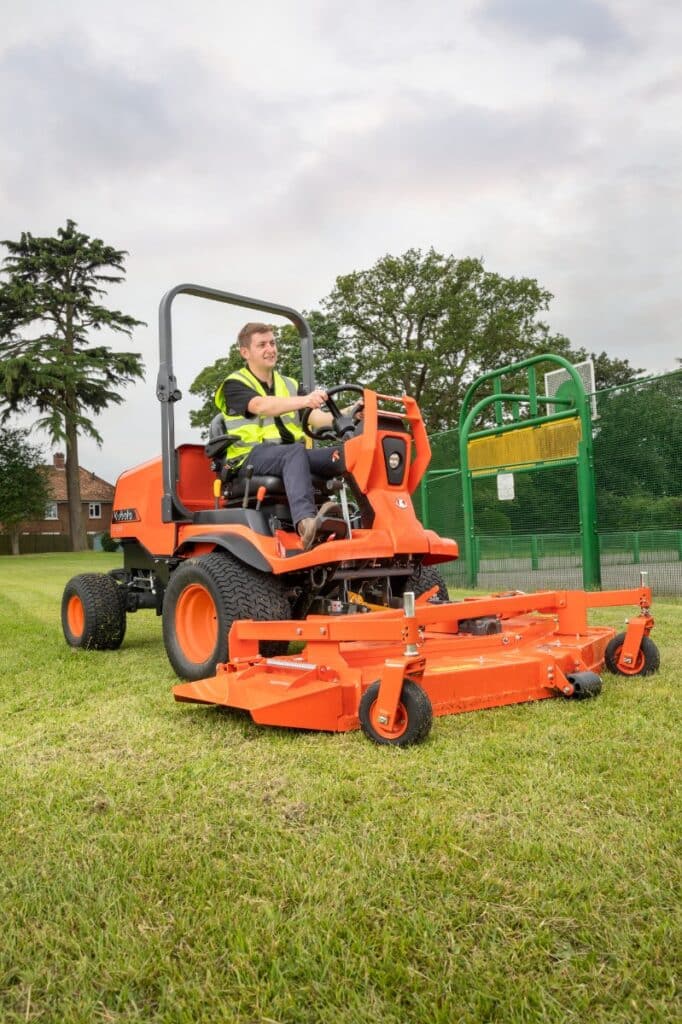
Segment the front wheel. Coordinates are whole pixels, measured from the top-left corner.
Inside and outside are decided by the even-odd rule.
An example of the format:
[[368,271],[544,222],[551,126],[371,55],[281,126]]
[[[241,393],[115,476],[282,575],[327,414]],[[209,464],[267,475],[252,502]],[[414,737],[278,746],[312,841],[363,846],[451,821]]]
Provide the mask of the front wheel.
[[626,635],[624,631],[612,638],[605,649],[605,665],[610,672],[617,674],[629,676],[646,676],[657,672],[660,666],[660,653],[655,643],[647,636],[643,637],[639,650],[633,664],[629,666],[621,667],[618,663]]
[[435,586],[438,588],[435,595],[436,600],[446,602],[450,600],[446,584],[441,572],[434,566],[421,566],[413,575],[408,578],[403,588],[402,593],[409,592],[414,592],[416,598],[423,594]]
[[[290,606],[278,578],[256,571],[225,552],[214,552],[195,558],[190,558],[173,571],[164,595],[163,614],[163,634],[167,655],[178,677],[192,681],[213,676],[217,665],[228,660],[228,634],[233,622],[238,619],[279,620],[290,618]],[[282,651],[279,641],[261,642],[261,653],[269,657]]]
[[67,583],[62,597],[61,614],[62,629],[67,642],[71,647],[101,650],[112,650],[120,647],[126,632],[126,592],[109,574],[89,573],[75,576]]
[[421,686],[412,680],[406,679],[403,684],[395,722],[391,730],[379,720],[377,700],[380,685],[378,681],[371,684],[362,697],[359,708],[359,717],[362,730],[369,739],[380,745],[391,745],[404,747],[422,742],[429,734],[432,723],[432,706],[428,696]]

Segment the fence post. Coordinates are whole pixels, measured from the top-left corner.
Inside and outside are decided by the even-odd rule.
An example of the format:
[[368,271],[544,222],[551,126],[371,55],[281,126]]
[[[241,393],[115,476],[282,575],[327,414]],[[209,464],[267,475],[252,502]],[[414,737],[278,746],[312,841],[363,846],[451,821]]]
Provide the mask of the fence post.
[[532,534],[530,538],[531,558],[531,569],[534,571],[539,569],[539,548],[537,535]]
[[474,535],[473,539],[472,550],[473,563],[470,569],[470,578],[473,585],[477,585],[481,556],[481,541],[479,535]]
[[420,503],[422,523],[425,529],[430,528],[430,507],[428,489],[430,472],[426,471],[420,483]]

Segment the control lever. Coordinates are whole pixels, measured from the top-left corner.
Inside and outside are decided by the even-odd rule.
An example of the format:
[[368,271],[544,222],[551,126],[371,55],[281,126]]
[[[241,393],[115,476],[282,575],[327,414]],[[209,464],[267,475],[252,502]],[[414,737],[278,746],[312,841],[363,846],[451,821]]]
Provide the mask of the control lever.
[[339,490],[339,495],[343,518],[347,526],[347,538],[351,540],[352,534],[352,529],[351,524],[346,482],[342,480],[342,484]]
[[254,469],[252,465],[247,465],[245,472],[245,489],[242,504],[243,509],[247,509],[250,493],[250,482],[254,472]]
[[266,487],[262,484],[257,491],[257,498],[255,506],[255,510],[259,512],[261,505],[266,493]]

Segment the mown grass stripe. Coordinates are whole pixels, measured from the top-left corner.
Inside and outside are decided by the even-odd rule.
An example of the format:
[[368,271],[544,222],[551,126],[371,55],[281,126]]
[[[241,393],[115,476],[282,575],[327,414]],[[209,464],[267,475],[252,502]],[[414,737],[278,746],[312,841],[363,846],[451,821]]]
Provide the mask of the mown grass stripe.
[[[0,559],[0,581],[12,600],[0,605],[0,1021],[7,1022],[266,1022],[306,1024],[501,1022],[667,1022],[682,1016],[679,982],[681,946],[680,680],[682,604],[657,604],[655,638],[662,651],[662,671],[645,681],[607,677],[600,699],[580,704],[552,701],[437,719],[427,744],[404,751],[375,748],[359,732],[337,736],[260,728],[242,714],[174,704],[158,619],[150,611],[131,617],[124,646],[117,652],[70,651],[63,642],[59,622],[60,591],[71,574],[115,565],[115,556],[90,554]],[[624,612],[594,616],[617,625]]]

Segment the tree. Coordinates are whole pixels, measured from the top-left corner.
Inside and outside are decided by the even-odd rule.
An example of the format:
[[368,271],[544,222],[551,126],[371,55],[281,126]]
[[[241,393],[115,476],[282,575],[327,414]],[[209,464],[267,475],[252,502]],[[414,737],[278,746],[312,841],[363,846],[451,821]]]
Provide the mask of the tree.
[[66,475],[72,549],[83,550],[87,547],[81,508],[78,451],[78,436],[84,433],[103,443],[89,413],[98,414],[109,405],[123,402],[118,389],[143,375],[143,364],[138,353],[113,351],[109,346],[89,344],[90,333],[104,329],[129,336],[143,322],[101,304],[107,286],[123,282],[126,253],[78,231],[75,222],[69,219],[54,237],[36,237],[25,231],[18,242],[7,240],[2,242],[10,254],[3,260],[5,281],[0,284],[0,409],[4,423],[11,412],[35,409],[42,415],[35,425],[48,431],[52,442],[66,445]]
[[0,522],[10,536],[12,554],[19,555],[19,537],[21,525],[26,521],[44,516],[46,505],[50,498],[45,468],[41,465],[42,455],[39,447],[28,442],[28,432],[18,429],[5,429],[0,436]]
[[[484,372],[545,352],[561,355],[574,362],[586,357],[584,350],[573,350],[567,337],[552,332],[543,318],[553,296],[532,278],[505,277],[485,270],[482,259],[444,256],[431,249],[425,254],[413,248],[399,257],[384,256],[371,269],[337,277],[333,290],[321,304],[325,313],[340,329],[335,353],[343,352],[357,378],[382,391],[404,392],[418,399],[430,433],[456,425],[460,403],[469,384]],[[637,373],[625,360],[610,361],[604,353],[598,357],[602,387],[610,372],[617,384]]]
[[[430,434],[456,426],[463,396],[468,385],[483,373],[543,352],[561,355],[576,363],[588,357],[584,349],[573,349],[565,336],[552,332],[541,316],[548,310],[552,295],[531,278],[507,278],[485,270],[482,259],[457,258],[411,248],[401,256],[382,256],[371,269],[338,276],[331,294],[321,301],[321,310],[306,313],[314,338],[316,380],[325,386],[354,381],[390,394],[409,394],[418,400]],[[625,360],[611,360],[603,353],[595,358],[598,386],[610,386],[630,379],[638,372]],[[190,390],[208,399],[196,422],[209,423],[215,386],[221,381],[210,377],[211,388],[195,391],[200,376]],[[297,345],[296,331],[288,326],[281,331],[281,344],[287,343],[291,355]],[[536,368],[539,382],[544,367]]]
[[623,360],[610,357],[603,351],[598,354],[582,349],[577,349],[571,359],[575,362],[587,359],[592,359],[594,365],[595,379],[595,390],[598,391],[621,386],[630,382],[639,374],[645,372],[640,368],[633,368],[627,359]]
[[673,373],[606,394],[599,404],[600,417],[596,422],[594,451],[599,491],[622,497],[642,496],[652,503],[657,498],[682,498],[682,372]]

